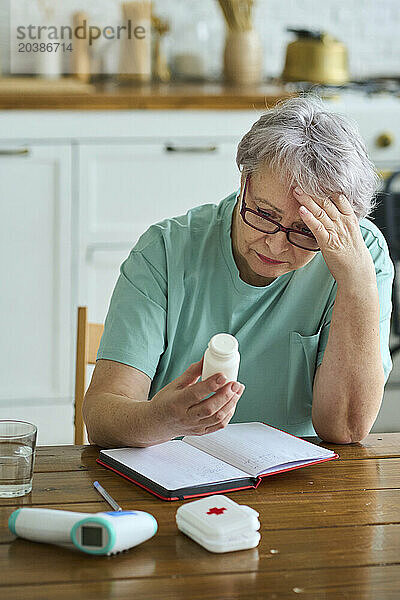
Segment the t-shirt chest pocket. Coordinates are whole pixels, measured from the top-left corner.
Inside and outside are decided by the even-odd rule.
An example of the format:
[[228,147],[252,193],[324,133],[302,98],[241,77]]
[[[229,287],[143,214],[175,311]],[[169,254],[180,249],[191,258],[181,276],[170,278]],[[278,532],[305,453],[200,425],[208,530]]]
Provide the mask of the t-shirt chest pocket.
[[313,385],[317,357],[320,332],[310,336],[304,336],[294,331],[290,332],[288,371],[287,419],[288,424],[298,424],[311,420]]

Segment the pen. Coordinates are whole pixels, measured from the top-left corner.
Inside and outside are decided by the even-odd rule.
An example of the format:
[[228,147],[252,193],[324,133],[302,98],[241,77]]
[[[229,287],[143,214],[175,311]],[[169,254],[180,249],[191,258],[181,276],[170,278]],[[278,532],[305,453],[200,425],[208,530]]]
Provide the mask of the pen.
[[122,511],[122,509],[110,495],[100,484],[98,481],[94,481],[93,485],[96,489],[115,511]]

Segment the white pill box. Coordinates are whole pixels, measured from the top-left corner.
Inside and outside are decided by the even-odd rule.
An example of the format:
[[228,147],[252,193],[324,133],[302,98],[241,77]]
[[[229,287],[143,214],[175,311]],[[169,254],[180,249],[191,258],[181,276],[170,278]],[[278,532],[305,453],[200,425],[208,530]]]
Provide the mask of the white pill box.
[[214,495],[182,505],[176,512],[176,522],[179,530],[211,552],[217,553],[241,550],[257,547],[260,539],[259,527],[260,529],[259,513],[245,505],[240,505],[223,495]]

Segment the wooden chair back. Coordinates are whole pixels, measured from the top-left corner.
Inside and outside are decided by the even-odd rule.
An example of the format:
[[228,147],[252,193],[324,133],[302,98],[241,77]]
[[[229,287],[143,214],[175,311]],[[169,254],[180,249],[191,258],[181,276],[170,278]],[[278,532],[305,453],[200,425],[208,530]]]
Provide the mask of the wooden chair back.
[[74,444],[81,445],[85,443],[85,428],[83,420],[82,409],[83,401],[86,388],[86,376],[87,364],[96,364],[96,357],[104,327],[103,324],[93,323],[88,323],[88,310],[86,306],[78,307],[77,334],[76,365],[75,390],[74,415]]

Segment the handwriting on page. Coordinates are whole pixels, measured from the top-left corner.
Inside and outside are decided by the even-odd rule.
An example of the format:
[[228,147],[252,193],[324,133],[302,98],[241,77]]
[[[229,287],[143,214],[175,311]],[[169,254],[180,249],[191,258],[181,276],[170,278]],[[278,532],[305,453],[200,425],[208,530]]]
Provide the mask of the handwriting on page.
[[263,424],[259,423],[241,423],[239,424],[230,424],[224,429],[205,436],[188,436],[184,438],[185,442],[210,454],[246,472],[251,475],[255,476],[280,465],[296,462],[305,462],[329,457],[335,453]]
[[154,446],[143,448],[125,448],[106,451],[109,456],[169,490],[173,490],[181,488],[246,477],[247,473],[240,470],[180,441],[173,441]]

